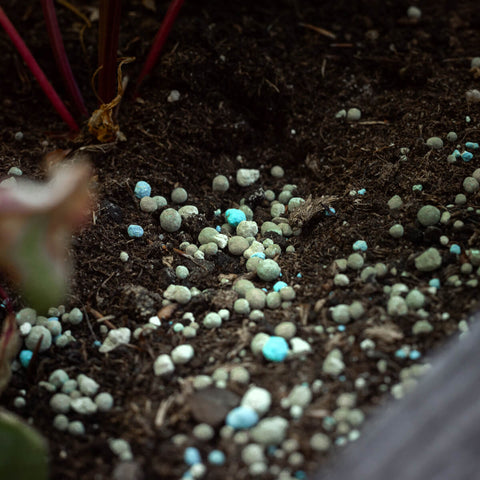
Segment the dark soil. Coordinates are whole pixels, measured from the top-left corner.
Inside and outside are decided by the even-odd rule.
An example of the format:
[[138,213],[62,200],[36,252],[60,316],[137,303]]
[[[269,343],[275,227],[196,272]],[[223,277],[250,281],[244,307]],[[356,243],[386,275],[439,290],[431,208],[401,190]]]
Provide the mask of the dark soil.
[[[273,400],[269,415],[282,415],[290,421],[287,437],[297,439],[305,464],[292,468],[285,457],[266,455],[270,466],[313,472],[328,458],[314,453],[308,441],[315,432],[326,431],[334,442],[340,433],[324,430],[321,419],[337,408],[336,399],[341,392],[357,392],[357,406],[367,413],[388,398],[389,389],[400,381],[400,371],[416,362],[396,358],[394,353],[405,344],[420,351],[425,357],[452,334],[478,303],[478,290],[464,285],[477,274],[460,274],[467,249],[478,248],[478,194],[467,194],[467,205],[454,206],[455,195],[463,192],[462,181],[476,169],[479,161],[448,163],[446,158],[457,146],[445,140],[448,131],[456,131],[459,145],[479,140],[478,105],[466,103],[465,92],[479,85],[469,61],[480,52],[480,10],[475,2],[422,2],[420,22],[407,20],[408,2],[380,0],[351,2],[300,0],[186,2],[155,71],[141,89],[141,99],[134,101],[127,91],[117,118],[128,141],[100,146],[86,133],[73,140],[62,134],[64,127],[2,32],[1,36],[0,172],[4,179],[10,167],[19,166],[27,177],[44,178],[42,157],[56,148],[87,152],[94,167],[97,193],[95,223],[74,237],[72,252],[76,268],[67,308],[81,307],[87,320],[71,330],[78,341],[63,349],[53,347],[26,370],[16,372],[0,403],[10,409],[20,389],[25,389],[27,406],[16,413],[32,420],[50,444],[52,480],[126,478],[179,479],[188,468],[183,461],[184,446],[173,445],[170,437],[183,432],[205,457],[214,447],[226,452],[225,466],[208,466],[207,479],[252,479],[240,457],[241,446],[218,435],[206,443],[193,439],[192,377],[241,363],[249,370],[252,383],[270,390]],[[301,234],[288,241],[297,251],[278,257],[284,281],[295,287],[297,297],[288,309],[265,310],[265,320],[254,324],[236,313],[218,329],[208,330],[201,326],[196,338],[188,340],[171,328],[189,310],[200,324],[205,313],[223,307],[220,295],[232,289],[220,283],[220,275],[244,276],[244,261],[225,252],[204,262],[188,260],[176,251],[183,240],[195,243],[202,227],[218,225],[215,209],[227,210],[246,197],[259,224],[270,219],[268,202],[248,200],[259,186],[279,193],[285,183],[296,184],[298,197],[334,196],[335,216],[316,215],[305,223]],[[59,367],[74,377],[81,372],[92,377],[116,399],[113,411],[86,418],[69,413],[69,418],[84,420],[86,435],[75,437],[52,428],[53,413],[48,404],[51,394],[37,384]],[[154,334],[102,355],[92,342],[103,339],[97,318],[109,315],[114,327],[138,328],[160,309],[163,292],[171,282],[198,288],[204,293],[185,306],[179,306]],[[168,2],[158,2],[155,15],[136,0],[124,8],[119,54],[138,58],[124,70],[134,82]],[[168,197],[176,185],[188,190],[188,204],[196,205],[202,215],[173,234],[162,232],[158,214],[142,213],[133,192],[137,180],[149,181],[154,194]],[[3,7],[64,99],[37,3],[6,0]],[[273,333],[274,326],[285,319],[296,323],[298,336],[312,344],[313,354],[276,364],[253,356],[248,345],[257,332]],[[59,5],[59,19],[75,74],[92,111],[97,106],[89,82],[96,65],[96,23],[85,35],[86,52],[79,47],[79,19]],[[425,292],[432,334],[412,335],[412,325],[421,318],[413,311],[396,319],[387,315],[385,286],[401,282]],[[334,286],[334,260],[351,255],[354,241],[366,240],[365,266],[386,263],[388,275],[363,282],[356,271],[348,270],[349,287]],[[299,420],[294,421],[279,403],[296,384],[322,379],[323,386]],[[155,357],[186,341],[195,348],[195,358],[166,379],[152,375]],[[106,443],[111,437],[129,440],[140,476],[112,474],[119,462]],[[362,301],[366,314],[339,332],[328,308],[355,300]],[[367,326],[396,325],[402,339],[375,338],[376,348],[369,354],[360,348]],[[450,222],[426,229],[415,220],[418,209],[428,203],[453,214]],[[435,245],[443,256],[442,268],[432,273],[422,273],[415,269],[414,257]],[[341,349],[346,366],[342,380],[322,373],[323,359],[334,346]],[[262,176],[253,187],[241,188],[234,182],[238,168],[259,168]],[[230,190],[221,196],[212,192],[211,181],[217,173],[230,177]],[[334,116],[340,109],[361,108],[362,120],[350,123]],[[441,234],[460,246],[463,254],[456,256],[438,241]],[[403,209],[391,213],[386,202],[396,193],[405,201]],[[145,237],[132,240],[127,235],[128,224],[142,224]],[[176,265],[186,265],[192,272],[188,280],[179,283],[174,274]],[[444,138],[445,148],[431,151],[424,142],[433,135]],[[405,226],[405,236],[394,240],[387,231],[395,222]],[[285,168],[285,178],[276,180],[269,174],[274,164]],[[436,294],[428,291],[428,281],[436,276],[443,284]],[[227,382],[227,389],[241,396],[249,386]],[[179,102],[166,102],[172,88],[181,92]],[[324,28],[336,35],[333,39],[302,24]],[[451,275],[459,275],[461,286],[446,284]],[[358,376],[366,379],[366,389],[355,389]],[[118,259],[123,249],[131,256],[126,264]],[[158,424],[158,408],[166,408],[164,420]],[[23,301],[7,286],[20,310]],[[376,362],[386,360],[386,372],[380,372]],[[21,143],[13,138],[18,130],[25,134]],[[465,222],[462,229],[452,227],[455,219]],[[423,184],[423,192],[411,191],[415,184]],[[364,189],[365,195],[350,195],[350,191]],[[75,3],[87,13],[87,5],[80,0]],[[410,149],[402,160],[400,148]],[[256,280],[258,287],[272,287]],[[257,478],[278,478],[269,474]]]

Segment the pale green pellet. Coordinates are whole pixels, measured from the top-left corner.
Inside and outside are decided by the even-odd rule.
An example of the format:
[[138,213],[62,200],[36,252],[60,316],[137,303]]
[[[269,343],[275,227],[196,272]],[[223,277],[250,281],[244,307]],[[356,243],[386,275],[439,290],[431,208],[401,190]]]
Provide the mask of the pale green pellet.
[[277,203],[273,203],[270,209],[270,213],[272,217],[279,217],[285,214],[286,209],[285,205],[279,202],[275,202]]
[[174,232],[180,229],[182,223],[182,219],[179,213],[175,209],[171,208],[166,208],[160,215],[160,222],[162,229],[168,232]]
[[241,315],[247,315],[250,311],[250,306],[248,301],[244,298],[239,298],[241,299],[237,299],[234,303],[233,308],[235,312]]
[[269,292],[267,295],[266,300],[266,304],[269,309],[276,309],[280,307],[281,305],[282,300],[281,296],[279,292]]
[[184,203],[187,200],[188,196],[187,192],[184,188],[178,187],[172,191],[171,196],[172,202],[178,204]]
[[270,259],[266,259],[258,265],[257,270],[257,275],[261,280],[266,281],[272,281],[278,278],[281,272],[279,265],[275,261]]
[[222,193],[226,192],[229,188],[229,182],[228,178],[223,175],[217,175],[212,181],[212,190],[215,192]]
[[239,236],[232,236],[228,241],[228,248],[229,252],[233,255],[238,256],[242,255],[244,252],[249,246],[249,244],[245,237]]
[[249,280],[245,279],[240,279],[235,282],[233,286],[233,290],[241,297],[245,297],[246,293],[249,289],[255,288],[254,284]]
[[[265,307],[266,299],[266,293],[262,290],[258,288],[252,288],[247,291],[245,297],[251,309],[262,309]],[[258,270],[257,273],[258,275]]]
[[273,177],[278,179],[284,177],[285,171],[284,173],[284,169],[281,166],[277,165],[276,165],[271,168],[270,172]]
[[178,265],[180,266],[177,266],[175,271],[176,277],[182,280],[186,279],[189,275],[190,272],[189,272],[188,268],[182,265]]
[[140,209],[144,212],[148,213],[152,213],[156,211],[158,209],[158,205],[156,200],[155,199],[148,196],[147,196],[140,198]]

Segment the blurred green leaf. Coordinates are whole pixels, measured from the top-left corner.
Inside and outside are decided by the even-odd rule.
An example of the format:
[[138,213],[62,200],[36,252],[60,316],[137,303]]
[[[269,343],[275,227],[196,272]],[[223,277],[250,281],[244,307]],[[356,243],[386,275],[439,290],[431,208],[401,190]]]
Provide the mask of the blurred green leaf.
[[90,167],[82,162],[71,165],[62,165],[54,168],[51,180],[46,183],[41,183],[24,180],[19,180],[17,185],[0,188],[0,268],[8,272],[13,280],[20,288],[30,306],[41,312],[46,312],[48,308],[61,303],[67,290],[70,268],[66,256],[72,233],[84,223],[89,210],[90,202],[88,187],[90,176]]
[[47,480],[48,476],[48,464],[47,445],[45,440],[31,427],[17,416],[0,408],[0,479],[11,480]]

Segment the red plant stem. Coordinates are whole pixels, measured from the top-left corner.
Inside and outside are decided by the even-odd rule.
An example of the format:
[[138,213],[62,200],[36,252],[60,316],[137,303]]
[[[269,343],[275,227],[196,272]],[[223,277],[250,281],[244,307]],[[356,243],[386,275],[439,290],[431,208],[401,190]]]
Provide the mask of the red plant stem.
[[109,103],[116,95],[116,89],[117,53],[119,37],[121,10],[121,0],[100,0],[99,17],[98,57],[98,64],[100,68],[98,80],[98,95],[104,104]]
[[154,39],[152,46],[142,69],[139,75],[136,86],[136,92],[144,78],[148,75],[155,65],[172,27],[175,20],[185,0],[172,0],[166,14]]
[[26,45],[5,13],[3,9],[0,6],[0,24],[4,29],[32,73],[57,112],[69,127],[72,131],[78,131],[79,128],[72,116],[67,109],[53,87],[48,80]]
[[51,45],[58,68],[63,79],[68,92],[78,112],[84,116],[88,116],[88,112],[85,105],[77,83],[75,79],[65,51],[64,45],[59,27],[54,5],[53,0],[41,0],[46,25]]
[[5,291],[1,286],[0,289],[0,297],[1,297],[3,302],[2,302],[6,309],[8,314],[13,314],[13,308],[12,303],[10,299]]

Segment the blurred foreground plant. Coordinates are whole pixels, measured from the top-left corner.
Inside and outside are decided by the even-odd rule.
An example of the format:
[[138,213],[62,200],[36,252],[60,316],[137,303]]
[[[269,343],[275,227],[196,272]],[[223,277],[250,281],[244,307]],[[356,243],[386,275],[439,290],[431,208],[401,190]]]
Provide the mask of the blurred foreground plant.
[[13,186],[0,186],[0,269],[5,270],[20,289],[29,305],[40,312],[46,312],[49,307],[60,304],[66,294],[70,269],[70,265],[67,259],[67,251],[72,232],[85,223],[90,208],[90,198],[88,187],[90,176],[90,167],[83,163],[53,167],[52,178],[45,184],[21,179]]
[[[19,417],[5,410],[0,408],[0,479],[29,480],[47,480],[48,475],[47,446],[45,440],[31,427]],[[10,363],[17,354],[21,345],[14,314],[10,307],[3,324],[2,332],[0,336],[0,396],[6,388],[11,376]]]

